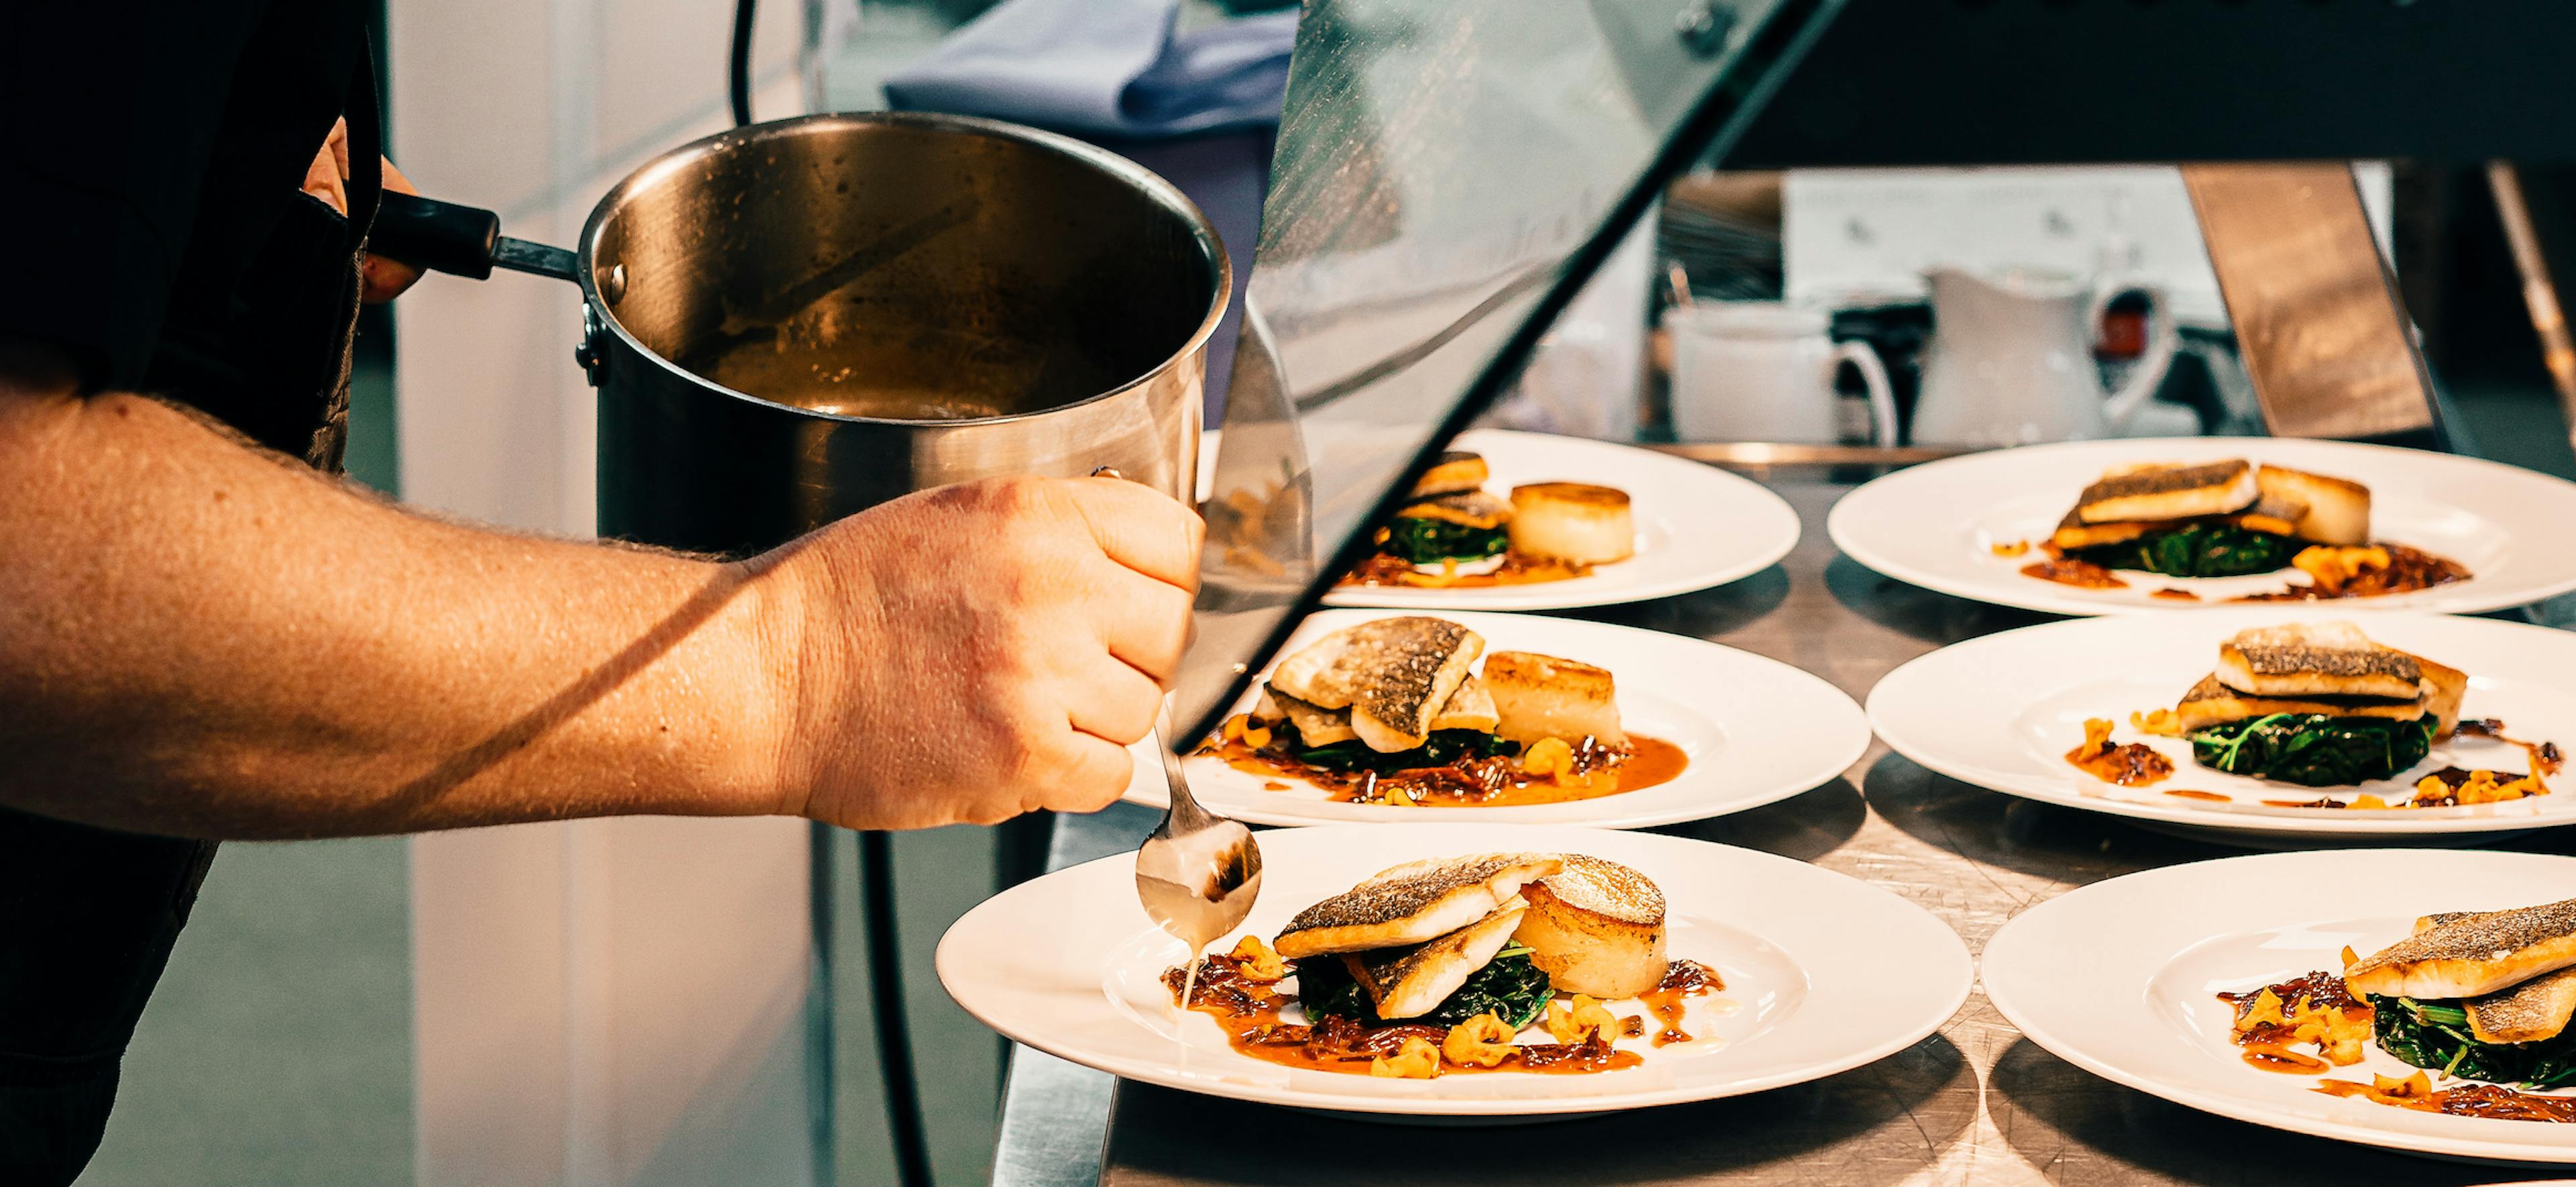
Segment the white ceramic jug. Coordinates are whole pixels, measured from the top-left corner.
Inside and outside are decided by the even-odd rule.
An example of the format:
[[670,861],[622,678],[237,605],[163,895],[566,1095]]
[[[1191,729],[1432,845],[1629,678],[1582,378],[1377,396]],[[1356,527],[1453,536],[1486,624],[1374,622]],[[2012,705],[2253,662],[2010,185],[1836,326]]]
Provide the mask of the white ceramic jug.
[[[1928,269],[1934,323],[1911,429],[1912,442],[1927,445],[1995,446],[2111,436],[2134,417],[2162,383],[2179,339],[2163,293],[2155,285],[2127,280],[2090,281],[2061,273],[2018,269],[1982,275],[1955,268]],[[2147,350],[2118,391],[2104,391],[2093,353],[2105,309],[2114,298],[2129,292],[2143,293],[2149,302]]]
[[1675,350],[1671,414],[1676,436],[1685,441],[1734,441],[1831,444],[1841,440],[1840,399],[1834,387],[1834,374],[1845,361],[1857,367],[1868,396],[1872,441],[1885,446],[1897,444],[1896,412],[1888,377],[1881,360],[1866,342],[1835,343],[1830,336],[1830,316],[1824,310],[1767,302],[1711,302],[1668,308],[1666,319]]

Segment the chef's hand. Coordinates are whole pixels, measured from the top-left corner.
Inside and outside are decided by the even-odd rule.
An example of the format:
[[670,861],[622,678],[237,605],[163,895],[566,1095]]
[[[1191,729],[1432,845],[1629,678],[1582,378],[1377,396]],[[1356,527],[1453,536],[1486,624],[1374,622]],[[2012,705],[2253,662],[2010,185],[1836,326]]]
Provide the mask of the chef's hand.
[[[326,202],[342,214],[348,214],[346,184],[351,175],[348,157],[346,121],[338,120],[309,168],[302,190]],[[390,302],[420,278],[421,270],[408,264],[370,253],[362,259],[362,300],[370,305]],[[390,160],[382,160],[382,185],[386,190],[415,195],[419,193]]]
[[794,675],[781,725],[782,810],[853,828],[915,828],[958,822],[991,823],[1036,809],[1094,811],[1116,800],[1131,778],[1129,744],[1148,734],[1186,643],[1203,527],[1197,515],[1170,498],[1127,480],[1095,478],[990,480],[919,493],[844,520],[763,558],[787,595],[770,643]]

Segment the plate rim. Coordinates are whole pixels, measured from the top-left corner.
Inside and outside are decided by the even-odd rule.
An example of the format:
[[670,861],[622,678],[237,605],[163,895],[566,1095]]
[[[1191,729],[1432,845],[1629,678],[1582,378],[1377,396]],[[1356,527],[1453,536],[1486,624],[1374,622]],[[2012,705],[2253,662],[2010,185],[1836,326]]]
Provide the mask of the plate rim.
[[[1623,442],[1512,429],[1476,428],[1461,434],[1454,443],[1463,446],[1477,436],[1498,436],[1529,442],[1568,441],[1652,459],[1641,463],[1677,475],[1693,471],[1691,481],[1705,481],[1750,497],[1774,523],[1763,545],[1744,554],[1749,559],[1678,575],[1661,582],[1586,594],[1583,589],[1602,590],[1577,579],[1511,588],[1536,592],[1456,607],[1461,610],[1512,612],[1571,609],[1627,604],[1670,597],[1730,584],[1767,570],[1794,551],[1804,534],[1804,523],[1794,507],[1768,486],[1717,467]],[[1438,610],[1452,607],[1426,598],[1389,600],[1370,592],[1373,587],[1336,585],[1323,596],[1322,605],[1329,608]],[[1447,591],[1425,590],[1421,594],[1436,595]]]
[[[934,950],[934,969],[951,1000],[989,1030],[1053,1056],[1118,1077],[1197,1094],[1286,1107],[1397,1116],[1500,1117],[1603,1113],[1748,1095],[1821,1079],[1880,1061],[1937,1033],[1965,1004],[1977,981],[1978,962],[1955,927],[1928,909],[1874,882],[1766,851],[1685,837],[1571,826],[1477,824],[1464,827],[1574,835],[1544,838],[1554,847],[1580,845],[1585,833],[1654,839],[1651,843],[1703,848],[1799,868],[1791,877],[1819,876],[1840,879],[1883,900],[1910,923],[1920,922],[1949,939],[1950,973],[1938,998],[1949,1003],[1935,1014],[1925,1008],[1929,1023],[1901,1027],[1902,1041],[1887,1038],[1807,1068],[1781,1072],[1713,1092],[1674,1086],[1607,1096],[1461,1099],[1424,1096],[1352,1097],[1292,1088],[1265,1092],[1259,1086],[1198,1081],[1157,1074],[1163,1065],[1144,1065],[1120,1058],[1100,1058],[1003,1028],[957,992],[952,976],[951,939],[971,920],[1014,892],[1055,877],[1106,863],[1133,863],[1133,853],[1116,853],[1052,872],[986,899],[949,926]],[[1428,829],[1459,827],[1433,822],[1411,826]],[[1368,828],[1376,826],[1342,825],[1329,828]],[[1777,937],[1762,937],[1777,946]]]
[[[1972,452],[1893,470],[1845,492],[1827,512],[1825,531],[1837,550],[1855,562],[1889,578],[1965,600],[2038,612],[2083,617],[2190,612],[2233,605],[2223,602],[2193,606],[2094,601],[2056,592],[2049,583],[2033,581],[2028,596],[2015,596],[2010,588],[1957,580],[1892,559],[1854,541],[1863,505],[1855,510],[1855,500],[1878,488],[1873,498],[1887,498],[1886,489],[1925,474],[1999,464],[1995,459],[2028,451],[2069,452],[2159,447],[2187,443],[2196,449],[2211,441],[2243,441],[2258,444],[2289,442],[2298,448],[2318,447],[2396,455],[2419,455],[2470,468],[2485,468],[2517,478],[2576,488],[2576,484],[2538,471],[2485,458],[2402,447],[2325,439],[2253,437],[2246,438],[2168,437],[2054,442]],[[2477,614],[2527,605],[2576,591],[2576,568],[2568,576],[2518,592],[2478,595],[2476,582],[2468,583],[2467,592],[2429,597],[2388,609],[2447,614]]]
[[[1380,827],[1399,824],[1428,823],[1584,828],[1624,831],[1726,817],[1781,802],[1828,785],[1865,757],[1877,733],[1863,702],[1811,671],[1767,656],[1689,635],[1553,615],[1491,610],[1454,610],[1440,613],[1478,618],[1537,619],[1603,631],[1650,637],[1658,644],[1689,643],[1783,670],[1793,679],[1811,681],[1850,709],[1851,744],[1832,752],[1849,754],[1818,780],[1790,789],[1765,791],[1711,812],[1692,807],[1686,802],[1660,810],[1604,814],[1601,818],[1559,822],[1520,821],[1473,814],[1512,810],[1507,808],[1454,807],[1430,809],[1442,814],[1442,820],[1426,822],[1408,818],[1379,820],[1319,818],[1265,810],[1256,803],[1248,810],[1232,811],[1243,803],[1225,800],[1228,816],[1249,823],[1283,827]],[[1120,800],[1159,810],[1168,808],[1168,794],[1159,777],[1159,761],[1152,770],[1135,772]],[[1385,615],[1432,612],[1399,607],[1326,607],[1305,620],[1328,614]],[[1578,802],[1615,805],[1622,798],[1615,794]],[[1392,813],[1418,809],[1383,809]]]
[[[2299,1134],[2388,1149],[2403,1153],[2550,1165],[2576,1165],[2576,1146],[2550,1147],[2397,1134],[2350,1122],[2280,1117],[2258,1111],[2237,1111],[2243,1102],[2166,1083],[2095,1057],[2064,1037],[2035,1028],[2016,990],[1998,991],[1990,975],[1998,946],[2011,958],[2015,934],[2025,919],[2047,912],[2076,909],[2059,905],[2070,901],[2089,902],[2101,893],[2122,893],[2135,886],[2106,890],[2126,882],[2187,877],[2179,872],[2218,863],[2340,862],[2376,856],[2389,861],[2418,860],[2431,853],[2446,853],[2469,859],[2497,856],[2485,851],[2404,849],[2342,848],[2228,856],[2134,871],[2061,892],[2014,915],[1989,937],[1978,956],[1978,981],[1989,1002],[2024,1037],[2043,1050],[2097,1077],[2207,1114]],[[2554,854],[2513,853],[2513,857],[2565,862],[2576,871],[2576,859]]]
[[[2180,799],[2174,805],[2044,794],[2026,788],[1993,786],[1967,764],[1949,761],[1922,741],[1888,725],[1892,712],[1883,708],[1882,695],[1902,678],[1925,679],[1919,672],[1907,678],[1906,673],[1951,651],[2030,632],[2114,629],[2111,625],[2142,616],[2099,615],[2026,625],[1950,644],[1909,660],[1884,674],[1872,687],[1864,708],[1874,736],[1896,753],[1933,772],[1978,789],[2030,801],[2132,819],[2213,831],[2283,837],[2427,837],[2529,832],[2576,825],[2576,818],[2554,821],[2502,816],[2421,818],[2337,815],[2308,817],[2213,813]],[[2566,641],[2571,633],[2536,624],[2395,608],[2348,611],[2343,614],[2367,624],[2374,619],[2408,618],[2468,624],[2471,631],[2494,629],[2537,632]],[[2301,613],[2288,607],[2275,610],[2238,607],[2240,613],[2265,616]],[[2187,622],[2187,611],[2160,618],[2173,623]]]

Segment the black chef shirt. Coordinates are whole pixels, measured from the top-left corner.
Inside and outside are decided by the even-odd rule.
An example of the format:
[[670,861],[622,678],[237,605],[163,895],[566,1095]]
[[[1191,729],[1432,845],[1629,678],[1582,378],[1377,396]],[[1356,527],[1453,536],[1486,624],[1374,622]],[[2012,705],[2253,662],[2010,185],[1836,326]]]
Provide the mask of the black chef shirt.
[[[299,187],[337,117],[349,116],[353,164],[373,165],[376,137],[362,12],[356,0],[45,0],[0,8],[0,225],[11,229],[0,255],[0,335],[47,339],[72,355],[89,391],[147,391],[200,409],[262,445],[336,469],[359,231]],[[0,1184],[67,1184],[96,1148],[114,1092],[118,1061],[212,858],[210,843],[110,832],[0,809]],[[350,196],[362,223],[373,208],[375,171],[365,167]]]

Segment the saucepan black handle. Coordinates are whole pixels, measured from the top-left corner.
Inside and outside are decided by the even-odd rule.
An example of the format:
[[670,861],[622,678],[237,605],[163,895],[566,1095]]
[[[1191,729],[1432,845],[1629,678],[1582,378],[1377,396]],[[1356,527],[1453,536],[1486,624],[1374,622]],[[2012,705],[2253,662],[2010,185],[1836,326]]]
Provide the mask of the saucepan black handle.
[[567,280],[574,279],[575,257],[570,251],[501,236],[499,215],[489,210],[387,190],[382,196],[368,241],[368,251],[427,269],[479,280],[488,278],[496,266]]

